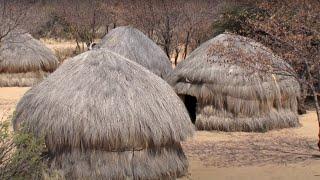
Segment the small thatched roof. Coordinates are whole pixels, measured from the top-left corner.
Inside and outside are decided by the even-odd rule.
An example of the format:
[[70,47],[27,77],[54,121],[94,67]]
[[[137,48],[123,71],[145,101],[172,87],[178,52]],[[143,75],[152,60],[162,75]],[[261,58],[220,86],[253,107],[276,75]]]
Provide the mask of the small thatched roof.
[[30,34],[24,33],[12,33],[7,36],[4,39],[0,44],[0,73],[18,73],[33,72],[38,71],[51,72],[55,70],[58,66],[58,60],[52,51],[39,41],[33,38]]
[[30,34],[18,32],[13,32],[6,36],[0,43],[0,87],[7,86],[32,86],[38,83],[50,73],[54,71],[58,66],[59,63],[52,51],[39,41],[33,38]]
[[28,130],[39,136],[45,136],[48,149],[53,156],[51,166],[59,170],[64,175],[72,179],[140,179],[173,178],[186,174],[188,163],[179,143],[193,134],[193,128],[187,112],[182,102],[169,85],[163,80],[136,63],[126,59],[119,55],[106,49],[102,50],[98,49],[83,53],[69,60],[42,82],[27,92],[17,105],[15,118],[13,123],[16,130],[23,121]]
[[[288,76],[281,70],[291,67],[277,56],[274,55],[271,50],[256,42],[250,39],[236,35],[230,34],[222,34],[206,42],[189,55],[187,59],[178,64],[176,68],[168,79],[168,81],[179,95],[188,95],[196,97],[198,102],[196,125],[197,129],[232,131],[263,131],[271,129],[298,126],[297,107],[297,100],[300,90],[298,82],[292,77]],[[265,66],[272,66],[277,73],[272,74]]]
[[112,30],[102,39],[101,43],[96,46],[98,48],[107,48],[133,61],[134,61],[143,66],[157,75],[163,78],[167,76],[172,70],[172,67],[170,61],[166,55],[161,48],[157,45],[150,39],[140,31],[132,27],[128,26],[122,26],[124,27],[119,27]]

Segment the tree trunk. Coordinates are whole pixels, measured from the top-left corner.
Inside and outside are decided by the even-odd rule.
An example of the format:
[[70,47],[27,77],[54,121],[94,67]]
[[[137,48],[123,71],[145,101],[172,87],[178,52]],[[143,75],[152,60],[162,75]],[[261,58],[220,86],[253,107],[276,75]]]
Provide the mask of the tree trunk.
[[315,89],[312,79],[313,80],[310,70],[310,68],[308,63],[305,59],[304,61],[306,68],[306,70],[308,74],[309,78],[310,81],[309,81],[308,85],[312,92],[312,95],[314,99],[314,103],[316,111],[318,124],[319,129],[318,132],[318,147],[320,152],[320,107],[317,95],[316,87]]
[[176,55],[175,53],[174,63],[175,67],[177,65],[177,61],[179,56],[179,51],[176,47],[175,51]]
[[169,49],[166,45],[164,48],[166,54],[169,59],[170,59],[170,54]]
[[320,92],[320,69],[318,73],[317,84],[318,82],[317,92]]
[[106,25],[106,29],[104,35],[105,36],[109,31],[109,25]]
[[93,16],[91,30],[92,28],[92,33],[89,39],[90,39],[90,43],[94,42],[94,41],[96,37],[96,17],[97,19],[96,14],[96,10],[95,8]]
[[81,49],[80,46],[78,39],[76,37],[76,51],[80,52]]
[[320,107],[317,95],[317,93],[313,85],[310,85],[311,90],[312,88],[312,93],[314,100],[315,106],[317,117],[319,128],[318,136],[319,140],[318,141],[318,147],[320,152]]
[[186,39],[185,44],[184,51],[184,55],[183,59],[186,59],[188,48],[190,36],[190,32],[188,30]]
[[[307,83],[303,83],[299,82],[301,89],[301,94],[299,98],[298,99],[298,111],[299,115],[306,114],[306,112],[305,101],[307,97],[307,92],[308,94],[307,90],[309,89],[308,85],[305,84]],[[306,75],[305,77],[305,72],[298,77],[304,82],[307,82]]]
[[166,54],[169,59],[170,59],[170,47],[171,43],[170,30],[170,21],[168,16],[166,16],[165,29],[163,34],[164,44],[164,49]]
[[199,38],[197,41],[197,46],[200,46],[201,44],[201,40]]

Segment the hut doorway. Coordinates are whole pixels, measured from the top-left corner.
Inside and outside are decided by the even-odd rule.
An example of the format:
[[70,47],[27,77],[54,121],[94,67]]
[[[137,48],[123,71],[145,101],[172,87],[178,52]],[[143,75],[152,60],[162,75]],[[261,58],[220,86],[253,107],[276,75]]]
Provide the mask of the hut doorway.
[[197,101],[196,97],[188,95],[184,95],[184,103],[187,109],[192,122],[194,124],[196,120],[196,111]]

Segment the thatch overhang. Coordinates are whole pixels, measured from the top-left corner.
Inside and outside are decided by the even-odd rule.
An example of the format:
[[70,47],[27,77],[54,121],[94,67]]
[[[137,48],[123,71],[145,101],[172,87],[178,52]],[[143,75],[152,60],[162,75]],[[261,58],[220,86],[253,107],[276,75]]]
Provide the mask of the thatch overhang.
[[13,121],[14,127],[17,131],[23,122],[26,131],[32,132],[37,136],[45,136],[47,146],[52,156],[51,161],[51,168],[56,169],[64,176],[73,179],[157,179],[165,178],[174,179],[187,173],[188,163],[179,143],[193,134],[194,128],[190,121],[188,114],[182,102],[169,85],[163,80],[136,63],[124,58],[118,54],[105,49],[103,50],[93,50],[79,55],[67,61],[58,69],[42,82],[28,91],[17,105],[15,118]]

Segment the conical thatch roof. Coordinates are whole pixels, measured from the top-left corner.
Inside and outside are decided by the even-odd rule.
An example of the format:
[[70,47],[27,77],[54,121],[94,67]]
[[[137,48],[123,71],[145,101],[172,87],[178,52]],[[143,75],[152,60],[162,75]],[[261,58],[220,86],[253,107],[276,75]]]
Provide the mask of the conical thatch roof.
[[[299,84],[295,79],[286,75],[279,75],[284,68],[290,66],[273,54],[271,50],[252,40],[247,38],[231,34],[222,34],[206,42],[189,55],[187,59],[179,64],[168,79],[168,81],[174,88],[177,93],[182,97],[187,95],[196,97],[197,101],[197,106],[196,127],[201,130],[243,131],[264,131],[277,128],[294,127],[299,125],[297,114],[297,98],[299,95]],[[273,74],[263,70],[267,65],[279,70],[279,73]]]
[[172,70],[172,67],[170,61],[166,55],[161,48],[157,45],[150,39],[148,37],[138,30],[129,26],[122,26],[112,30],[102,39],[101,43],[96,46],[99,48],[107,48],[133,61],[134,61],[143,66],[157,75],[163,78],[167,76]]
[[55,56],[52,51],[39,41],[33,38],[30,34],[24,33],[11,33],[4,38],[2,42],[0,42],[0,86],[31,86],[36,83],[40,81],[49,73],[54,71],[58,66],[58,60]]
[[180,142],[193,134],[193,127],[183,103],[167,83],[141,66],[108,50],[92,50],[77,56],[67,61],[45,80],[27,92],[17,105],[16,112],[16,118],[12,121],[16,130],[23,121],[29,131],[34,132],[37,136],[44,135],[46,139],[46,144],[53,157],[51,166],[57,169],[70,179],[134,179],[174,178],[186,173],[188,164],[181,147]]

